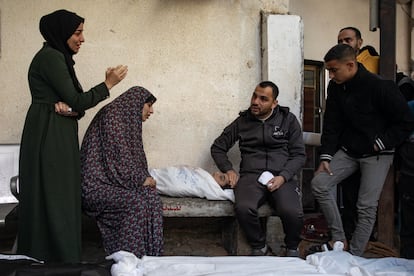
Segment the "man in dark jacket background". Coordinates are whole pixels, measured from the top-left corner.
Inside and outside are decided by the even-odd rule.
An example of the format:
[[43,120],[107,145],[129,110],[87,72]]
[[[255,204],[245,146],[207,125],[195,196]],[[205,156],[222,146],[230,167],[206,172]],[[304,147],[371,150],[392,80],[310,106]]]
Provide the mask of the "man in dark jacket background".
[[[347,178],[341,181],[338,191],[340,199],[342,221],[347,241],[350,241],[355,228],[357,215],[357,210],[356,206],[360,182],[360,171],[358,170]],[[362,35],[359,29],[355,27],[349,26],[341,29],[338,34],[337,39],[338,44],[346,44],[352,47],[356,53],[356,60],[363,65],[366,69],[372,73],[377,74],[379,73],[379,60],[380,58],[374,47],[367,45],[362,48],[363,42]]]
[[[229,125],[225,128],[221,135],[216,139],[211,147],[211,154],[218,168],[228,176],[230,185],[234,189],[235,197],[235,212],[239,223],[246,235],[248,241],[252,248],[251,255],[261,256],[269,254],[265,233],[261,226],[258,215],[258,208],[268,200],[276,210],[281,219],[285,233],[286,250],[283,255],[290,256],[299,256],[298,247],[300,240],[300,234],[303,224],[303,212],[300,187],[295,176],[305,163],[305,151],[301,127],[295,115],[291,113],[287,107],[278,106],[277,97],[279,93],[278,87],[269,80],[259,83],[253,92],[249,109],[240,113],[238,117]],[[227,153],[238,140],[241,154],[240,177],[234,169],[232,164],[228,157]]]
[[330,49],[324,57],[325,65],[331,79],[328,86],[328,94],[321,141],[321,163],[312,181],[312,191],[319,204],[328,224],[332,237],[331,244],[336,241],[342,241],[348,247],[336,201],[336,185],[357,170],[361,170],[361,181],[358,196],[357,207],[358,215],[356,227],[350,243],[350,252],[360,257],[364,252],[375,222],[379,197],[388,171],[393,159],[394,149],[407,137],[414,127],[414,122],[404,98],[395,83],[391,80],[383,80],[378,76],[369,72],[360,64],[356,60],[356,53],[351,46],[344,44],[338,44]]

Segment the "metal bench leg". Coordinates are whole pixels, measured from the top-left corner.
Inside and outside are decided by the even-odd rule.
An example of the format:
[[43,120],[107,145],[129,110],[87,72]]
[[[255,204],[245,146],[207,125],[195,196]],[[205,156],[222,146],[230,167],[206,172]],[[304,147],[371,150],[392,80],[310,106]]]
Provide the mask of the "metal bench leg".
[[16,254],[17,252],[17,235],[16,237],[11,251],[12,254]]

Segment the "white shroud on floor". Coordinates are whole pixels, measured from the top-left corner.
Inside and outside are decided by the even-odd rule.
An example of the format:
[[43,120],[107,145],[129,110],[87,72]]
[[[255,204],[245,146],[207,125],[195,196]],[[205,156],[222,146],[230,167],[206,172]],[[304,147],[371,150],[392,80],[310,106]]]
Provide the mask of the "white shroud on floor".
[[116,262],[111,269],[112,276],[198,276],[205,275],[224,276],[235,275],[239,276],[302,275],[325,275],[378,276],[403,276],[414,275],[414,260],[394,258],[368,259],[354,256],[344,251],[332,251],[317,253],[307,256],[306,260],[298,258],[278,257],[273,257],[269,256],[263,257],[232,256],[216,257],[177,256],[165,257],[155,257],[145,256],[139,259],[129,252],[119,251],[106,258],[112,259]]

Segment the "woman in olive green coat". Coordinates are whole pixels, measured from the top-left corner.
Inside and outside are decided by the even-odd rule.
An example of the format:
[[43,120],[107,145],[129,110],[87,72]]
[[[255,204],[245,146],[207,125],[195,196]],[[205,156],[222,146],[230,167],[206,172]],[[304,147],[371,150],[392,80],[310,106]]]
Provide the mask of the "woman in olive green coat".
[[119,66],[107,69],[105,81],[84,93],[76,77],[72,56],[78,52],[84,40],[83,33],[84,18],[65,10],[59,10],[40,18],[40,32],[46,41],[40,51],[35,55],[29,68],[28,78],[32,101],[27,114],[21,141],[19,172],[19,210],[18,253],[49,262],[79,262],[81,258],[81,204],[80,163],[77,120],[84,115],[85,110],[94,106],[109,96],[109,90],[126,76],[127,66]]

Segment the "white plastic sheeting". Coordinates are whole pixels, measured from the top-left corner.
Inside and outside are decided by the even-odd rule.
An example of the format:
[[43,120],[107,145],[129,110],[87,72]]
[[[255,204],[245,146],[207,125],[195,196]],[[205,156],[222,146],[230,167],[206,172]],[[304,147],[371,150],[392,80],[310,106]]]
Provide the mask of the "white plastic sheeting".
[[212,175],[203,169],[198,167],[184,166],[173,166],[162,168],[157,168],[149,169],[150,174],[156,181],[156,187],[160,194],[176,197],[193,197],[206,198],[209,200],[230,200],[234,202],[234,195],[233,190],[229,189],[223,190],[215,180]]
[[326,252],[317,253],[307,256],[306,262],[316,267],[321,274],[328,275],[335,273],[339,273],[339,275],[364,276],[403,276],[414,275],[414,260],[406,260],[408,259],[390,257],[384,258],[365,258],[354,256],[347,252],[343,251],[330,251]]
[[107,257],[109,259],[113,259],[117,262],[112,266],[111,271],[112,276],[124,276],[128,275],[137,276],[196,276],[204,275],[225,276],[231,275],[246,276],[289,275],[316,275],[320,274],[314,266],[307,264],[304,260],[297,258],[265,257],[235,257],[231,256],[219,257],[189,257],[185,256],[165,257],[155,257],[145,256],[141,259],[135,258],[129,252],[119,251]]
[[290,257],[273,257],[269,256],[261,257],[230,256],[218,257],[201,257],[187,256],[155,257],[145,256],[139,260],[131,253],[123,251],[119,251],[107,257],[107,259],[113,259],[115,262],[111,269],[111,275],[116,276],[198,276],[204,275],[215,276],[224,276],[235,275],[239,276],[302,275],[326,275],[330,276],[339,275],[364,276],[403,276],[414,275],[414,260],[394,258],[368,259],[360,257],[356,257],[344,251],[330,251],[318,253],[307,256],[306,260]]

